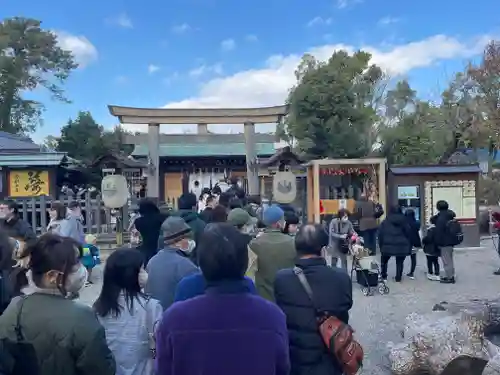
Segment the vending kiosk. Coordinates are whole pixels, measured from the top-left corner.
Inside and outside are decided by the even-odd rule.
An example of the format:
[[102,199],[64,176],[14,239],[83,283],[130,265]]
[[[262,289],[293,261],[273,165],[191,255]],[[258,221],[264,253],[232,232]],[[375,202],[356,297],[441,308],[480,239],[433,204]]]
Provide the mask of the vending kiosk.
[[398,205],[402,208],[403,214],[407,209],[412,208],[415,212],[415,218],[420,225],[421,219],[421,204],[420,185],[412,185],[410,186],[397,186]]

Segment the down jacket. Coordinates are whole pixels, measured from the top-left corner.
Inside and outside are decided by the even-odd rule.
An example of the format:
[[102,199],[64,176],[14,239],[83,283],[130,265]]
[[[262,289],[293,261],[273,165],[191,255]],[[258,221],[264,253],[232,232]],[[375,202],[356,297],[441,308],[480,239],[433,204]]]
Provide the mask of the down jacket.
[[[325,350],[325,346],[318,330],[317,315],[315,308],[299,280],[292,269],[284,269],[277,272],[274,288],[276,302],[286,315],[290,349],[291,375],[342,375],[342,370],[338,362]],[[312,289],[317,309],[335,316],[345,323],[349,322],[349,311],[353,305],[352,294],[352,283],[348,274],[340,268],[327,266],[325,258],[314,258],[300,259],[296,260],[296,266],[302,269]]]
[[[115,375],[116,367],[114,358],[106,342],[105,331],[91,308],[58,295],[36,293],[27,297],[23,304],[21,316],[21,328],[26,341],[33,345],[37,356],[41,375]],[[5,311],[0,317],[0,339],[8,339],[16,342],[15,330],[21,297],[14,299]]]
[[381,254],[385,256],[407,256],[411,254],[412,246],[412,238],[410,225],[407,218],[403,214],[398,212],[399,213],[390,213],[384,221],[380,225],[378,233],[378,240]]

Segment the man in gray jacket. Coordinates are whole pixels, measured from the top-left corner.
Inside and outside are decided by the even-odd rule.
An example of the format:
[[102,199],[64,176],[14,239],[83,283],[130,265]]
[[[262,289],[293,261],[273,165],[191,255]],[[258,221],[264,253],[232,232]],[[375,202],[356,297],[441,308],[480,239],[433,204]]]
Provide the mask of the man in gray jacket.
[[200,272],[194,264],[188,257],[196,245],[193,239],[191,239],[191,228],[182,217],[174,216],[169,216],[163,223],[161,227],[161,235],[163,236],[165,247],[150,259],[147,265],[148,280],[144,291],[153,298],[159,300],[165,311],[174,301],[175,293],[178,283],[186,276]]
[[347,271],[348,264],[347,259],[347,255],[349,251],[348,246],[348,238],[354,234],[355,232],[352,224],[348,217],[348,212],[344,209],[340,209],[336,218],[332,219],[329,226],[329,242],[328,251],[331,258],[331,262],[332,266],[336,266],[339,259],[340,259],[342,268]]
[[65,219],[61,221],[59,228],[54,232],[64,237],[69,237],[73,239],[82,245],[85,243],[85,238],[84,227],[82,221],[82,216],[81,207],[78,201],[71,201],[68,205],[68,210],[67,215]]

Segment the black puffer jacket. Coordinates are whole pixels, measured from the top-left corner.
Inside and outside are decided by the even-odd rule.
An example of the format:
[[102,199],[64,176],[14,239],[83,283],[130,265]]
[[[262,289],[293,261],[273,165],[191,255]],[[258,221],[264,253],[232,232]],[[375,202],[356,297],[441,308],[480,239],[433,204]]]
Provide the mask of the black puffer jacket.
[[444,210],[439,212],[435,217],[435,244],[440,247],[453,246],[453,239],[450,239],[450,234],[447,228],[449,221],[455,219],[456,215],[454,211],[447,209],[449,210]]
[[[284,269],[277,273],[274,286],[275,300],[278,305],[286,315],[289,338],[291,369],[291,375],[341,375],[342,371],[338,363],[326,352],[324,344],[318,330],[315,310],[309,298],[292,269]],[[297,259],[296,265],[303,269],[315,296],[315,302],[319,310],[324,311],[336,316],[344,322],[348,324],[349,312],[352,306],[352,283],[346,272],[336,267],[331,268],[326,265],[326,261],[322,258]]]
[[401,212],[391,212],[379,227],[378,238],[381,254],[387,256],[406,256],[411,254],[412,245],[410,225],[407,218]]

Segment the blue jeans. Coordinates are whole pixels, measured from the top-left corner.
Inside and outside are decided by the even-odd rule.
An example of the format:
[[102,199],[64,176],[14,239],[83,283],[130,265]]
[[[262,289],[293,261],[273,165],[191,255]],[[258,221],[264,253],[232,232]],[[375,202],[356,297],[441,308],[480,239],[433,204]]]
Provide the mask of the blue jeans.
[[360,234],[363,238],[365,247],[368,248],[373,255],[376,253],[377,230],[377,229],[378,228],[372,228],[374,229],[363,230],[365,231],[360,231]]

